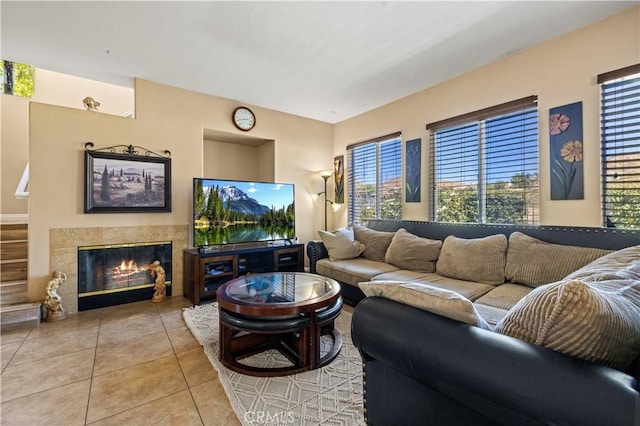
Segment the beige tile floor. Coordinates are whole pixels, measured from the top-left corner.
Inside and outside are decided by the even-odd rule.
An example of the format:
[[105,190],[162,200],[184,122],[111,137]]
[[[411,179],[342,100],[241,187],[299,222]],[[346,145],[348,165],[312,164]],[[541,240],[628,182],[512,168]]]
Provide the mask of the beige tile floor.
[[60,322],[43,322],[39,327],[2,333],[0,337],[1,354],[0,397],[0,424],[4,426],[17,425],[211,425],[240,425],[212,366],[203,351],[182,320],[182,308],[191,306],[187,299],[173,297],[162,303],[140,302],[78,313]]

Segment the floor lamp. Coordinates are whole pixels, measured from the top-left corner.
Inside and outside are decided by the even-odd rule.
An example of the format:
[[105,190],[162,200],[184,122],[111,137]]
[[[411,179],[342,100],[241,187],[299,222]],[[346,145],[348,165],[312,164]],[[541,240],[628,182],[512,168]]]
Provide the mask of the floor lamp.
[[328,180],[331,176],[333,172],[332,170],[326,170],[320,172],[320,176],[323,178],[324,182],[324,191],[318,194],[319,195],[325,194],[324,195],[324,229],[326,232],[327,228],[327,203],[333,204],[333,202],[327,199],[327,182]]

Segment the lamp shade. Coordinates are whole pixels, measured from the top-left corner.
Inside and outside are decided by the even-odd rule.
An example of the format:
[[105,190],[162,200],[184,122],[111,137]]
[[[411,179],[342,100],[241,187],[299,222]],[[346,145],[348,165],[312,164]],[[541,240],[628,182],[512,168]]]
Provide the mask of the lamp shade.
[[334,170],[322,170],[324,171],[320,171],[319,173],[322,178],[326,180],[327,179],[332,175],[333,171]]

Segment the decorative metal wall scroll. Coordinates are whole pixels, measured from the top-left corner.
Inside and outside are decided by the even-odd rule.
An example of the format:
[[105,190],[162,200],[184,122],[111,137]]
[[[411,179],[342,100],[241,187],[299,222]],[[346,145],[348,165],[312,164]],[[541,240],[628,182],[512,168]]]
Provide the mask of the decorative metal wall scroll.
[[139,146],[129,145],[117,145],[93,150],[93,142],[85,143],[85,213],[124,213],[171,212],[171,153],[167,150],[160,154]]

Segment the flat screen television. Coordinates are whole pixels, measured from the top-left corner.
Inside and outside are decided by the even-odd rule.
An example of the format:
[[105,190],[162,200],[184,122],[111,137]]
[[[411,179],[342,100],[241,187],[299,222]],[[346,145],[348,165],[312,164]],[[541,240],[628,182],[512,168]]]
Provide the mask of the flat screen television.
[[195,247],[215,246],[219,245],[293,239],[295,235],[295,188],[293,184],[266,182],[256,182],[199,178],[193,178],[193,243]]

